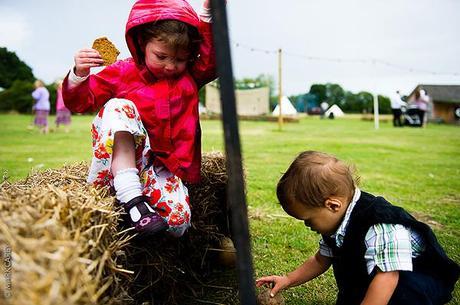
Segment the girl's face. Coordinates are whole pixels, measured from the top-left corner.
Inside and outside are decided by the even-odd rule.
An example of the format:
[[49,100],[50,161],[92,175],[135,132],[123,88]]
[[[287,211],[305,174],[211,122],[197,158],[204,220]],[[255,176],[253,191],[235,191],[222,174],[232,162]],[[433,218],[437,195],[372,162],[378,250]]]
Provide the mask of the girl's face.
[[145,63],[150,72],[154,74],[156,78],[163,79],[176,78],[186,70],[190,55],[189,51],[182,49],[176,50],[160,40],[156,39],[152,39],[146,44],[145,51]]

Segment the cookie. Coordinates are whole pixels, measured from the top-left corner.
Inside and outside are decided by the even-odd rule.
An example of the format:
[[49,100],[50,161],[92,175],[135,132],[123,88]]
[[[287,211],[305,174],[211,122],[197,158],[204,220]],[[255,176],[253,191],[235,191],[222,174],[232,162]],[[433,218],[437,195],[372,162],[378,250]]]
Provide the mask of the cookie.
[[117,60],[117,57],[120,53],[112,42],[106,37],[101,37],[96,39],[93,43],[92,48],[98,51],[102,57],[104,61],[103,65],[107,66],[113,63]]

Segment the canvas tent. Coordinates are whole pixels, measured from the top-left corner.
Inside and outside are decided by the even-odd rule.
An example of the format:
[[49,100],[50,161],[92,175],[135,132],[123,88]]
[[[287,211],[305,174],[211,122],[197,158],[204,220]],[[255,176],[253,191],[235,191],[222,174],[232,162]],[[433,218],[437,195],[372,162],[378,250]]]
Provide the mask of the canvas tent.
[[[283,96],[281,99],[281,106],[282,115],[287,116],[295,116],[297,115],[297,111],[290,101],[287,96]],[[276,105],[276,106],[272,113],[273,116],[277,116],[280,114],[279,105]]]
[[[260,88],[248,89],[236,89],[235,91],[237,114],[240,116],[255,116],[266,115],[269,111],[269,87],[258,87]],[[206,108],[209,113],[221,114],[220,91],[214,83],[206,84]]]
[[339,117],[344,116],[344,113],[338,105],[335,104],[325,111],[324,115],[326,118],[330,116],[330,115],[332,112],[334,117]]

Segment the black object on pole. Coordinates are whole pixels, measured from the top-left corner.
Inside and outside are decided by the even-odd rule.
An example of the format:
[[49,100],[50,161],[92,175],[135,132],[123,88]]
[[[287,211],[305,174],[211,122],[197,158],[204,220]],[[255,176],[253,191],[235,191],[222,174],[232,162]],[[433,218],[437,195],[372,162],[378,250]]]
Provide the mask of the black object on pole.
[[221,101],[226,153],[228,179],[227,196],[231,214],[233,238],[237,252],[237,263],[239,282],[239,291],[240,303],[246,305],[256,305],[255,291],[251,250],[248,223],[247,210],[244,189],[244,185],[239,134],[236,107],[233,77],[228,29],[225,0],[211,0],[211,4],[213,21],[213,34],[216,51],[216,60],[217,68],[220,84],[220,93]]

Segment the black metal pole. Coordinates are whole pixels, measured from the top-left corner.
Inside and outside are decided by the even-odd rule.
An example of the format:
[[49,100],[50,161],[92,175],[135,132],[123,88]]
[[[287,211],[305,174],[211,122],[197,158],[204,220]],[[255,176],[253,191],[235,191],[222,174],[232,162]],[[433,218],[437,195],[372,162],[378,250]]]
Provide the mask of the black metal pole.
[[211,0],[213,23],[213,34],[216,51],[216,60],[220,86],[220,92],[224,132],[228,179],[227,195],[231,213],[233,238],[237,252],[237,263],[239,282],[239,289],[240,303],[244,305],[256,305],[255,291],[251,250],[246,202],[244,190],[244,183],[241,156],[241,152],[237,117],[230,49],[225,0]]

